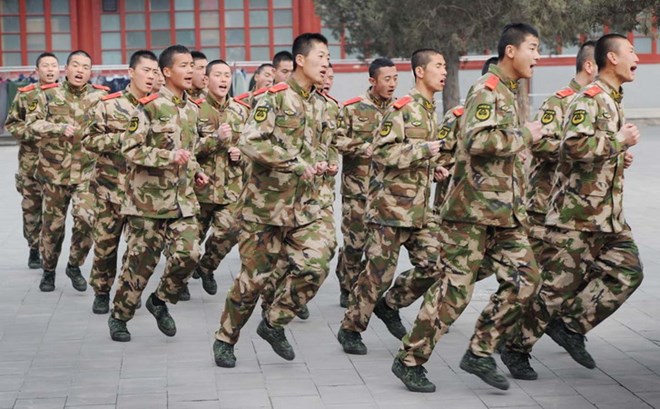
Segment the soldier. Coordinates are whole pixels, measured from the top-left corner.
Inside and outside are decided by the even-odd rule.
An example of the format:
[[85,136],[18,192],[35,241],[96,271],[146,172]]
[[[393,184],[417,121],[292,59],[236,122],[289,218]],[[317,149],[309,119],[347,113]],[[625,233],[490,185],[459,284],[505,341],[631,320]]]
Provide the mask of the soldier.
[[[401,246],[405,246],[409,253],[414,269],[405,273],[421,279],[439,275],[436,263],[437,255],[437,224],[434,219],[429,204],[430,191],[436,167],[434,156],[439,153],[441,141],[437,140],[438,125],[434,95],[443,89],[447,72],[444,58],[440,52],[434,49],[419,49],[412,54],[411,63],[416,85],[408,95],[394,103],[384,116],[377,136],[373,142],[373,151],[365,221],[369,226],[365,246],[366,268],[359,274],[349,296],[349,301],[337,338],[346,353],[364,355],[367,351],[360,334],[366,330],[372,312],[386,321],[389,330],[400,339],[405,333],[397,311],[387,305],[381,297],[392,283]],[[397,322],[399,327],[395,330],[391,327]]]
[[340,305],[345,308],[348,306],[348,296],[357,277],[364,267],[362,260],[366,235],[366,226],[364,222],[371,157],[373,151],[372,144],[373,138],[385,112],[392,102],[398,81],[397,69],[393,62],[386,58],[378,58],[371,62],[369,69],[369,88],[364,95],[349,99],[344,104],[338,124],[337,145],[338,151],[343,155],[341,184],[342,206],[342,222],[341,226],[344,246],[340,248],[336,272],[340,285]]
[[158,77],[158,60],[153,52],[141,49],[131,55],[128,72],[130,83],[124,90],[104,96],[94,108],[90,119],[89,130],[83,141],[84,147],[98,156],[91,182],[90,188],[97,198],[96,217],[94,232],[94,259],[89,283],[94,290],[95,294],[92,310],[94,314],[106,314],[109,310],[109,294],[116,275],[118,246],[125,223],[125,217],[121,213],[127,170],[127,164],[121,152],[122,135],[127,129],[141,99],[149,94]]
[[502,335],[515,325],[534,295],[539,282],[538,268],[525,231],[526,214],[522,196],[523,166],[520,153],[541,137],[540,122],[523,125],[518,114],[516,95],[519,78],[530,78],[540,57],[538,51],[539,39],[535,29],[525,24],[510,24],[505,27],[498,43],[499,63],[489,68],[489,73],[481,77],[468,92],[456,147],[456,162],[448,196],[438,214],[442,217],[440,259],[444,277],[431,287],[426,294],[413,328],[403,339],[403,344],[394,360],[392,370],[411,391],[433,392],[436,386],[426,378],[423,364],[428,360],[436,343],[468,304],[477,278],[494,272],[500,285],[479,317],[469,348],[461,360],[460,367],[499,389],[508,389],[508,380],[498,371],[492,355]]
[[42,208],[42,187],[35,177],[35,173],[38,161],[38,149],[37,140],[28,130],[26,122],[27,113],[37,102],[37,93],[58,81],[59,75],[59,64],[56,56],[51,53],[41,53],[36,61],[36,72],[38,76],[39,82],[18,89],[18,93],[13,101],[6,119],[5,127],[20,143],[18,158],[19,167],[16,176],[16,189],[22,197],[21,206],[23,217],[23,234],[28,243],[29,249],[28,267],[32,269],[42,268],[39,250],[39,236],[41,228]]
[[193,85],[191,89],[187,92],[196,104],[201,103],[202,99],[206,97],[207,93],[207,78],[205,74],[208,61],[206,55],[199,51],[193,51],[191,52],[194,62]]
[[[239,242],[242,268],[227,296],[213,348],[216,365],[226,367],[235,367],[234,344],[238,341],[239,333],[251,314],[262,290],[268,282],[278,282],[277,276],[286,274],[278,288],[273,302],[259,325],[257,333],[268,342],[277,354],[288,360],[294,359],[295,354],[284,333],[284,326],[294,318],[297,310],[311,299],[326,277],[328,253],[321,231],[323,227],[315,176],[325,173],[327,166],[327,149],[321,142],[322,133],[326,126],[326,100],[315,91],[314,85],[322,80],[328,68],[329,55],[326,38],[318,33],[306,33],[297,37],[293,44],[294,72],[287,82],[272,87],[259,103],[249,118],[241,138],[240,149],[251,162],[251,171],[241,199],[242,236]],[[277,262],[283,256],[290,260],[291,268],[287,271],[275,269]]]
[[235,97],[235,99],[247,104],[252,108],[256,105],[257,98],[265,93],[273,84],[274,66],[268,62],[258,67],[250,83],[250,91],[247,92]]
[[161,88],[165,83],[165,81],[162,73],[159,68],[157,71],[157,76],[156,80],[153,85],[151,92],[151,94],[153,94],[159,92]]
[[215,60],[207,65],[208,87],[209,92],[206,99],[201,103],[198,121],[199,142],[196,157],[201,167],[210,179],[209,185],[195,188],[201,210],[198,216],[200,243],[203,242],[210,227],[212,227],[211,234],[206,240],[205,251],[195,272],[201,277],[204,290],[212,296],[217,293],[217,284],[214,278],[214,272],[226,255],[237,242],[240,227],[235,216],[237,204],[242,187],[243,167],[240,151],[237,146],[240,136],[249,113],[250,107],[229,97],[228,93],[232,82],[232,72],[228,64],[222,60]]
[[[536,117],[543,125],[542,131],[543,137],[531,147],[532,157],[526,195],[529,225],[529,240],[541,269],[549,262],[545,258],[552,253],[552,248],[546,250],[545,238],[549,233],[545,226],[545,222],[553,179],[559,158],[559,148],[562,137],[562,125],[567,107],[580,90],[594,80],[598,70],[594,58],[595,41],[588,41],[581,46],[576,59],[576,75],[569,85],[547,98],[541,106]],[[501,359],[508,367],[514,378],[532,380],[538,376],[529,363],[529,354],[536,338],[527,336],[524,342],[520,332],[509,336],[507,345],[502,351]],[[540,304],[536,302],[527,312],[525,319],[535,320],[547,312],[547,307],[557,310],[558,305],[548,305],[540,310],[536,307]],[[550,285],[557,280],[561,280],[562,270],[556,271],[544,270],[542,287]],[[561,303],[561,299],[546,300],[546,302]],[[542,289],[541,298],[545,294]]]
[[273,59],[272,64],[274,68],[274,84],[278,84],[287,81],[292,74],[294,67],[294,59],[292,54],[288,51],[280,51],[274,55]]
[[623,94],[621,84],[634,81],[638,60],[633,47],[626,37],[618,34],[608,34],[597,40],[594,56],[598,69],[598,79],[581,90],[565,111],[559,155],[559,159],[545,222],[547,227],[544,239],[546,244],[541,260],[545,274],[543,284],[521,331],[522,340],[504,351],[502,358],[515,378],[532,379],[536,373],[529,365],[527,355],[536,341],[546,332],[580,364],[592,370],[597,365],[584,346],[584,335],[616,311],[643,281],[643,270],[637,247],[623,213],[623,192],[624,170],[632,164],[633,157],[628,148],[637,144],[640,137],[638,127],[625,121],[621,102]]
[[81,142],[85,132],[89,112],[109,88],[102,86],[88,84],[91,73],[91,57],[81,49],[69,54],[65,68],[65,81],[58,85],[52,85],[38,96],[38,102],[31,105],[27,117],[28,129],[39,142],[39,160],[35,176],[42,183],[43,205],[40,251],[42,258],[43,274],[39,290],[46,292],[54,291],[55,271],[64,239],[66,214],[71,201],[73,223],[69,260],[65,271],[76,291],[86,291],[87,284],[79,268],[83,263],[93,243],[92,235],[94,214],[94,197],[89,191],[89,182],[94,164],[94,156],[84,149]]
[[137,303],[160,257],[161,252],[165,250],[167,262],[158,286],[146,301],[146,308],[156,319],[159,330],[167,336],[175,336],[176,323],[169,313],[166,301],[174,304],[178,303],[180,291],[189,278],[199,259],[198,227],[195,217],[200,210],[192,184],[203,186],[209,179],[201,170],[194,156],[197,140],[197,106],[191,102],[186,92],[192,87],[193,60],[189,50],[180,44],[166,48],[159,56],[159,65],[166,82],[160,92],[141,99],[137,114],[131,118],[122,142],[122,152],[129,166],[126,184],[126,192],[120,213],[126,217],[126,232],[127,250],[123,259],[122,270],[108,323],[111,339],[124,343],[131,339],[126,323],[133,317]]

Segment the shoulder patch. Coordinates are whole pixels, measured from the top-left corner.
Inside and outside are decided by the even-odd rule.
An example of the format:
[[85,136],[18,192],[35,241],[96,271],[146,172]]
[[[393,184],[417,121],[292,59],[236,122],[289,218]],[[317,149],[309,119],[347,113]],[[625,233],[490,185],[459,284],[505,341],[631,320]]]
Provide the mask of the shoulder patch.
[[599,86],[595,85],[594,85],[583,93],[589,97],[593,97],[592,98],[603,91]]
[[139,99],[138,101],[143,105],[145,105],[151,102],[159,97],[159,95],[158,93],[154,93],[154,94],[149,95]]
[[18,88],[18,91],[21,92],[26,92],[31,91],[35,89],[36,89],[36,84],[34,83],[31,84],[24,87]]
[[464,111],[464,107],[460,106],[460,107],[455,108],[452,112],[454,116],[459,117],[460,117],[463,115]]
[[92,84],[92,87],[96,89],[103,90],[107,92],[111,90],[109,87],[97,84]]
[[575,92],[572,88],[568,87],[561,90],[557,91],[555,95],[560,98],[564,98],[572,95],[576,93]]
[[496,75],[492,74],[491,74],[489,78],[487,79],[485,83],[485,87],[491,91],[495,89],[500,80]]
[[285,90],[289,88],[288,84],[284,83],[280,83],[276,85],[275,85],[268,89],[268,92],[273,93],[279,92]]
[[250,110],[253,108],[248,104],[240,99],[234,98],[234,101],[239,104],[246,107]]
[[413,98],[408,95],[407,95],[402,98],[396,101],[393,105],[394,108],[398,110],[413,100]]
[[60,84],[56,83],[50,83],[52,84],[43,85],[39,88],[42,90],[45,90],[53,88],[58,86]]
[[245,92],[233,98],[236,100],[241,100],[246,98],[250,95],[249,92]]
[[114,93],[105,95],[106,96],[101,97],[101,100],[104,101],[116,98],[121,96],[122,95],[122,91],[119,91]]
[[259,89],[254,91],[253,93],[253,97],[256,96],[260,95],[268,91],[268,87],[263,87]]
[[205,101],[205,98],[203,97],[196,99],[190,99],[193,103],[199,106],[200,105]]
[[357,97],[352,98],[343,102],[343,106],[351,105],[356,103],[362,101],[363,98],[361,96],[357,96]]

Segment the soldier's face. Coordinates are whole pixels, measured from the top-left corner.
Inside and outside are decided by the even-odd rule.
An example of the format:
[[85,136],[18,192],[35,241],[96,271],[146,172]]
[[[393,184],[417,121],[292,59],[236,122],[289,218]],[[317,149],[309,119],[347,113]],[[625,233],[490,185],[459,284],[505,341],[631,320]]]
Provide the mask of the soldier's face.
[[158,80],[158,75],[159,71],[158,62],[156,61],[145,58],[141,58],[134,69],[129,68],[129,76],[131,80],[131,83],[136,91],[141,95],[145,95],[152,92],[154,86]]
[[621,83],[634,81],[635,76],[635,72],[637,68],[639,60],[632,44],[627,40],[621,39],[617,41],[619,42],[616,52],[613,51],[608,53],[608,57],[614,65],[614,70]]
[[160,89],[165,83],[164,77],[160,69],[158,69],[156,75],[156,79],[152,88],[151,93],[155,93],[159,91]]
[[327,71],[324,77],[322,88],[325,93],[329,93],[334,83],[334,72],[333,68],[329,67],[328,67]]
[[513,61],[513,66],[514,74],[517,78],[516,79],[526,78],[527,79],[532,77],[533,73],[533,69],[540,59],[539,48],[539,39],[532,35],[527,35],[524,42],[523,42],[517,47],[509,45],[511,54]]
[[224,64],[215,64],[209,73],[208,78],[208,90],[216,99],[221,100],[225,98],[228,94],[232,79],[232,75],[230,67]]
[[73,55],[69,62],[65,67],[65,74],[68,82],[73,86],[77,88],[81,87],[89,81],[91,74],[91,59],[83,55]]
[[274,83],[276,84],[287,81],[291,75],[293,71],[293,61],[281,61],[274,71]]
[[306,78],[313,84],[317,84],[322,83],[329,67],[329,51],[327,45],[321,42],[313,41],[312,44],[312,48],[306,56],[301,54],[295,56],[297,64]]
[[398,84],[398,75],[396,67],[382,67],[378,69],[375,78],[369,78],[369,81],[372,87],[372,94],[386,100],[392,98]]
[[207,81],[205,73],[208,62],[206,59],[199,59],[194,61],[194,72],[192,82],[194,89],[204,89],[206,86],[206,81]]
[[59,77],[59,67],[58,60],[53,57],[43,57],[39,62],[39,64],[37,68],[37,72],[39,79],[42,84],[49,84],[53,83],[57,81]]
[[444,88],[447,73],[445,59],[441,54],[433,54],[424,69],[424,74],[422,80],[428,89],[434,92],[442,91]]
[[260,73],[255,75],[255,89],[257,90],[266,87],[271,87],[274,82],[274,68],[270,67],[264,67]]
[[190,90],[192,87],[194,68],[193,70],[194,63],[191,54],[187,53],[176,53],[173,57],[173,63],[171,67],[165,67],[163,70],[163,74],[168,85],[173,87],[177,90],[183,91]]

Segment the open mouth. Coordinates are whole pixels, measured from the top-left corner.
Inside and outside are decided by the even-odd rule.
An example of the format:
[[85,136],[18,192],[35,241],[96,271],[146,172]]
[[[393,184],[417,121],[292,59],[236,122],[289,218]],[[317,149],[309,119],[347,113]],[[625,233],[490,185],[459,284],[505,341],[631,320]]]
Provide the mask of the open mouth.
[[79,81],[83,81],[83,75],[77,74],[79,75],[75,75],[74,78],[75,80]]
[[192,82],[192,77],[185,77],[183,78],[185,82]]
[[637,68],[637,66],[632,66],[631,69],[632,72],[635,72]]
[[153,83],[151,82],[146,82],[145,85],[150,88],[154,87],[153,86]]
[[320,73],[324,78],[327,72],[327,70],[321,70]]

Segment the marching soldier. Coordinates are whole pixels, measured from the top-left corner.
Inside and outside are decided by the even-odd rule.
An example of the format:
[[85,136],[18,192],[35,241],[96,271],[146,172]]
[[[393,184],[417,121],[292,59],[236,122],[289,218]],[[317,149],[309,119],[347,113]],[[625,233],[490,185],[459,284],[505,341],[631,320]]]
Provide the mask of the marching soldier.
[[286,82],[292,74],[294,69],[294,56],[288,51],[284,50],[277,53],[273,56],[272,64],[274,68],[274,84],[276,85],[280,83]]
[[207,57],[201,51],[193,51],[191,52],[194,63],[194,68],[192,86],[192,88],[186,92],[194,102],[199,105],[206,96],[208,92],[207,87],[206,67],[208,63]]

